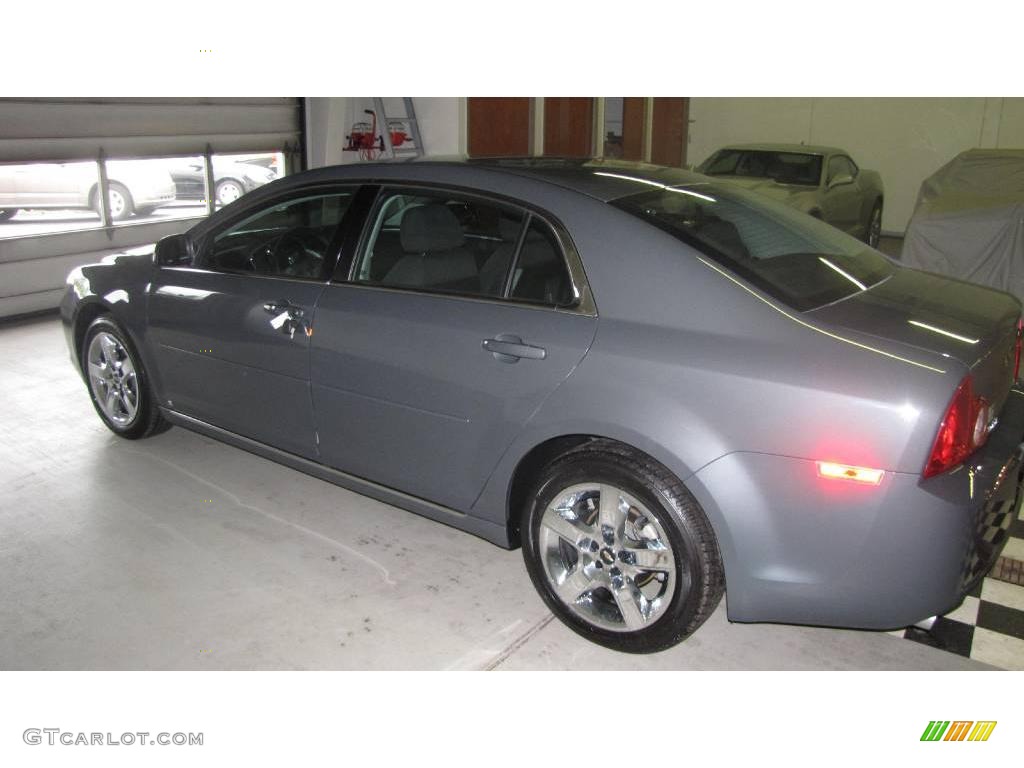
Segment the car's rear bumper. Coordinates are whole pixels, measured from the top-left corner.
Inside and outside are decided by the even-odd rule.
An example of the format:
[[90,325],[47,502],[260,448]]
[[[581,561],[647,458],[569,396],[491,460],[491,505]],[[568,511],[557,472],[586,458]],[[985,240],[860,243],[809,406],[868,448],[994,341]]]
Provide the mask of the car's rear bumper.
[[954,608],[999,555],[1020,501],[1024,454],[1024,392],[1013,391],[987,444],[957,470],[925,480],[917,475],[887,472],[879,487],[819,478],[812,460],[755,453],[730,453],[699,471],[687,482],[716,525],[725,562],[729,618],[739,621],[771,621],[883,629],[906,626]]

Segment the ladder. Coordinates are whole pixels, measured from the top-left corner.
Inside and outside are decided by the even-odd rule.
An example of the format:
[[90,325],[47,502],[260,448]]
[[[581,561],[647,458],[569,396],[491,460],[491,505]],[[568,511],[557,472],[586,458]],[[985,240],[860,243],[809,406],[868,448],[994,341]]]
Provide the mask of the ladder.
[[[382,157],[394,159],[419,157],[423,155],[423,147],[417,119],[415,113],[413,98],[404,96],[403,101],[405,114],[401,116],[388,116],[385,111],[384,98],[373,98],[383,145]],[[412,140],[412,146],[405,143],[400,146],[393,146],[391,123],[401,123],[408,126],[408,135]]]

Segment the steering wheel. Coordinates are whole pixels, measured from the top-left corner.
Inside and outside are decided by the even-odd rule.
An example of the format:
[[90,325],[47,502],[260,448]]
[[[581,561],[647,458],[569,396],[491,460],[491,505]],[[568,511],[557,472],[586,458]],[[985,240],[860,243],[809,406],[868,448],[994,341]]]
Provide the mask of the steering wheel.
[[323,261],[323,255],[328,247],[328,243],[322,236],[312,229],[300,227],[288,230],[279,237],[272,247],[272,251],[278,274],[307,277],[315,277],[319,275]]

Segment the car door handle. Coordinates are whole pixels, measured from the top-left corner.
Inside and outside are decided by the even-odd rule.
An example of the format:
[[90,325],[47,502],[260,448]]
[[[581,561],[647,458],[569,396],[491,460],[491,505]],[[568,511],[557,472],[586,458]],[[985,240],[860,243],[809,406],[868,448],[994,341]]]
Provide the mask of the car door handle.
[[311,335],[311,329],[304,320],[305,314],[304,310],[286,301],[279,301],[266,302],[262,308],[270,314],[274,315],[269,322],[271,327],[284,333],[293,339],[296,329],[303,331],[307,336]]
[[484,349],[492,353],[496,360],[508,363],[514,363],[523,358],[537,360],[542,360],[546,358],[546,350],[541,347],[525,344],[520,337],[507,334],[502,334],[492,338],[483,340],[482,345]]
[[300,318],[304,316],[304,312],[301,308],[294,305],[287,301],[270,301],[263,305],[264,310],[271,314],[278,315],[286,312],[290,318],[295,319]]

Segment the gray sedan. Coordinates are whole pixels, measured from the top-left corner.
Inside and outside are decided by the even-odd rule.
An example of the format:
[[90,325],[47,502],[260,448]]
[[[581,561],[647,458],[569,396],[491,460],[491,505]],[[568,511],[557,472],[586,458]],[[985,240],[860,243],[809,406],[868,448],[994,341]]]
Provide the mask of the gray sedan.
[[818,220],[728,184],[676,169],[620,162],[513,159],[362,165],[319,169],[269,183],[147,254],[121,255],[72,271],[61,310],[71,355],[101,420],[116,434],[134,440],[177,424],[512,548],[521,545],[527,569],[545,603],[570,628],[599,644],[634,653],[664,649],[697,630],[727,591],[729,619],[875,628],[902,627],[955,608],[999,553],[1020,494],[1024,396],[1016,387],[1021,304],[1009,294],[905,268]]

